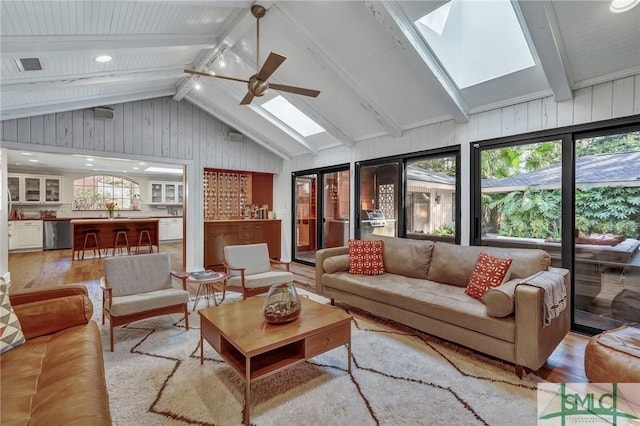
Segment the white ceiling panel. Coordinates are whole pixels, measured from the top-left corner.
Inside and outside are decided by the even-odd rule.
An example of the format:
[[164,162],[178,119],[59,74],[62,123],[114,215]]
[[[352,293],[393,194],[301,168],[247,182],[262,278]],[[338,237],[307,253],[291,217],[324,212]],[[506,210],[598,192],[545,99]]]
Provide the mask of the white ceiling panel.
[[616,14],[609,12],[609,1],[570,1],[568,2],[553,2],[553,8],[558,19],[560,31],[572,72],[576,82],[580,82],[625,71],[634,72],[640,71],[640,5],[625,13]]
[[[247,84],[200,76],[202,90],[193,90],[198,79],[182,71],[186,68],[246,79],[255,73],[256,21],[249,9],[253,1],[155,0],[121,0],[19,1],[5,0],[0,3],[0,79],[1,119],[9,119],[88,107],[172,95],[178,100],[185,98],[283,158],[312,154],[337,145],[353,146],[356,142],[383,135],[400,136],[405,129],[452,118],[463,123],[471,113],[553,94],[569,100],[575,88],[640,72],[640,6],[624,14],[611,14],[608,1],[511,1],[515,14],[530,27],[536,66],[459,90],[446,74],[413,22],[448,1],[442,0],[424,2],[406,1],[300,1],[266,2],[267,14],[261,21],[260,67],[272,50],[288,57],[267,82],[320,90],[320,95],[315,98],[272,90],[263,98],[255,98],[249,107],[238,104],[247,92]],[[278,93],[327,131],[306,138],[289,129],[259,106]],[[22,72],[16,59],[39,57],[43,70]],[[99,65],[93,59],[100,54],[112,55],[113,61]]]

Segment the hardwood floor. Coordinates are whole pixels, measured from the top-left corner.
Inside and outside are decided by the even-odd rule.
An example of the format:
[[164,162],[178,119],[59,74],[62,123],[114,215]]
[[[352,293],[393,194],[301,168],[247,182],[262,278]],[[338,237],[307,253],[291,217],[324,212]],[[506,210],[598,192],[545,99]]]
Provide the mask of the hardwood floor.
[[[27,288],[34,288],[53,285],[62,285],[76,283],[84,284],[89,288],[90,294],[99,294],[99,282],[103,274],[102,259],[85,257],[84,260],[71,261],[71,250],[55,250],[49,251],[9,254],[9,270],[11,274],[11,291]],[[588,341],[588,337],[574,333],[569,333],[555,351],[544,366],[535,373],[549,382],[581,383],[587,381],[584,371],[584,349]],[[293,262],[291,267],[296,285],[310,291],[315,291],[315,268]],[[169,253],[171,257],[172,269],[182,269],[182,242],[175,243],[162,243],[160,248],[162,252]]]

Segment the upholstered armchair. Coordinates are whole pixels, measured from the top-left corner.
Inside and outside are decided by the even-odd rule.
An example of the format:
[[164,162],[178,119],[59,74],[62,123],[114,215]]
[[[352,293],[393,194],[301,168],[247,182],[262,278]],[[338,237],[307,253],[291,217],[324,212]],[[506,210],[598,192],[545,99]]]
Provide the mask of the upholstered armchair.
[[101,280],[101,285],[103,289],[103,304],[102,325],[105,321],[105,316],[109,318],[110,330],[110,350],[114,351],[114,327],[147,318],[166,314],[179,313],[184,314],[186,329],[189,330],[188,313],[189,294],[186,290],[186,283],[182,280],[182,290],[173,286],[172,277],[183,279],[183,275],[171,271],[169,254],[163,253],[154,253],[132,256],[118,256],[105,259],[103,264],[105,275]]
[[[225,269],[229,277],[225,286],[225,290],[241,292],[243,296],[243,299],[267,292],[272,284],[281,284],[293,281],[293,275],[290,271],[290,262],[284,262],[271,259],[269,257],[268,247],[266,243],[259,244],[233,245],[224,247]],[[284,270],[272,270],[274,264],[284,268]]]

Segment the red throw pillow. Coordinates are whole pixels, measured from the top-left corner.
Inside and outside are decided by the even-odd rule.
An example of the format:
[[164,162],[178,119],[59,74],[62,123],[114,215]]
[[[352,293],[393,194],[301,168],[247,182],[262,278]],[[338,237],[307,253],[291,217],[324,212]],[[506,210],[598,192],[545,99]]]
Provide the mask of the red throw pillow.
[[383,241],[379,240],[349,240],[349,273],[353,274],[368,275],[379,275],[384,273],[383,252]]
[[504,259],[491,256],[485,252],[481,252],[478,259],[465,291],[466,294],[477,299],[482,299],[484,293],[490,289],[498,286],[509,279],[511,263],[513,259]]

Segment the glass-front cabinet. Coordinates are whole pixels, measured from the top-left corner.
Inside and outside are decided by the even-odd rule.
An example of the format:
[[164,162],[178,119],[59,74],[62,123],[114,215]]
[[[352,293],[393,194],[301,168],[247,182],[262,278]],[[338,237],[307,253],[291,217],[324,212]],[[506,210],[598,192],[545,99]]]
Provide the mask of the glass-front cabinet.
[[27,175],[13,174],[8,176],[8,186],[10,193],[12,203],[21,204],[46,204],[61,203],[61,196],[62,178],[57,176],[49,176]]
[[149,192],[150,204],[182,204],[184,200],[184,184],[180,182],[171,182],[151,181],[149,184]]

